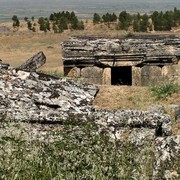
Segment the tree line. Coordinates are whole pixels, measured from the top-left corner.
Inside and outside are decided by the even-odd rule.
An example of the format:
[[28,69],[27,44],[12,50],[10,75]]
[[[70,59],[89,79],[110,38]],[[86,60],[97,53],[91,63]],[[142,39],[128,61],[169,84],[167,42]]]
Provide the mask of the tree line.
[[[145,32],[154,30],[157,31],[168,31],[177,26],[180,25],[180,11],[176,8],[173,9],[175,10],[163,12],[154,11],[151,15],[138,13],[136,14],[131,14],[125,11],[120,12],[118,16],[114,13],[109,13],[103,14],[101,17],[98,13],[94,13],[93,18],[93,22],[94,24],[105,23],[109,24],[112,23],[116,23],[118,28],[118,29],[127,30],[130,28],[135,32]],[[80,21],[74,12],[64,11],[60,12],[58,12],[50,14],[51,15],[47,18],[41,17],[38,18],[38,22],[40,31],[44,31],[45,32],[53,30],[55,34],[56,33],[60,33],[67,29],[82,30],[84,29],[84,25],[83,21]],[[28,29],[33,31],[34,33],[36,30],[35,26],[37,25],[34,21],[34,17],[30,18],[29,20],[27,16],[23,19],[27,22],[27,25]],[[20,22],[17,16],[15,14],[12,18],[13,22],[13,27],[18,27],[20,26]]]
[[145,32],[149,30],[162,31],[171,30],[173,26],[174,27],[178,26],[180,23],[180,10],[179,10],[176,8],[175,7],[173,11],[160,12],[156,11],[149,15],[147,14],[140,15],[140,13],[135,14],[131,14],[125,11],[120,12],[119,16],[118,17],[115,13],[109,14],[111,13],[107,13],[101,16],[97,13],[94,13],[93,18],[93,22],[94,24],[103,23],[117,22],[118,19],[118,27],[123,30],[128,30],[129,27],[132,26],[134,32]]
[[[53,30],[55,34],[56,33],[60,33],[67,29],[82,30],[84,29],[84,25],[83,21],[80,21],[74,12],[70,12],[66,11],[67,12],[61,11],[63,12],[54,13],[50,14],[49,18],[40,17],[38,18],[39,30],[45,32]],[[34,21],[34,17],[33,16],[30,20],[27,16],[23,19],[27,22],[27,26],[29,30],[36,31],[35,27],[37,24],[32,22]],[[13,22],[13,27],[18,27],[20,26],[20,22],[17,16],[15,14],[12,18]]]
[[59,32],[63,32],[63,30],[69,29],[82,30],[84,29],[84,25],[83,21],[79,21],[78,18],[72,10],[71,14],[69,11],[64,12],[63,10],[62,12],[54,13],[51,14],[49,18],[49,19],[53,24],[53,29],[55,33]]

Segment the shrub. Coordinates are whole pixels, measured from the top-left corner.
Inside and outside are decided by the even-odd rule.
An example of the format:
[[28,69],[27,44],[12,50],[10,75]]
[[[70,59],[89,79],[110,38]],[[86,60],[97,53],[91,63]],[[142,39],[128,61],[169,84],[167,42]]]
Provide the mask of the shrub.
[[168,83],[163,83],[165,84],[150,87],[150,90],[153,95],[154,96],[155,96],[157,100],[166,99],[174,93],[178,92],[179,90],[180,92],[180,86],[178,84]]

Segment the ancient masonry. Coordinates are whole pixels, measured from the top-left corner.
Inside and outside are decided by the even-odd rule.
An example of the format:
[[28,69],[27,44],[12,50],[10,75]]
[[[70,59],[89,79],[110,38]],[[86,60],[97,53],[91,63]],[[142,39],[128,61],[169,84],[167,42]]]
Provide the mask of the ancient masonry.
[[[141,170],[141,175],[132,169],[133,178],[142,180],[146,179],[161,180],[180,179],[179,166],[174,166],[179,163],[180,147],[180,135],[173,135],[172,130],[172,119],[169,115],[165,114],[161,108],[154,107],[150,107],[148,111],[126,110],[97,110],[91,105],[99,89],[96,86],[77,82],[65,77],[58,78],[35,71],[46,62],[46,58],[43,52],[39,52],[18,68],[14,68],[9,65],[4,63],[0,59],[0,140],[6,137],[23,137],[30,145],[33,140],[38,140],[47,142],[57,141],[57,136],[61,142],[62,137],[55,134],[49,140],[46,135],[52,131],[52,127],[62,129],[62,125],[71,120],[73,127],[77,129],[78,124],[89,122],[95,123],[97,127],[96,131],[100,134],[105,133],[117,141],[124,143],[132,144],[137,151],[136,160],[140,164]],[[180,115],[180,105],[171,106],[178,121]],[[153,171],[149,174],[146,174],[147,166],[151,166]],[[144,159],[151,158],[148,164]],[[0,154],[4,153],[0,147]],[[8,152],[11,152],[9,148]]]
[[62,43],[63,59],[64,69],[64,73],[66,76],[79,78],[86,82],[90,83],[112,85],[125,85],[144,86],[156,84],[163,82],[161,81],[169,82],[180,83],[180,38],[174,35],[141,35],[128,38],[116,39],[109,39],[93,37],[74,37]]

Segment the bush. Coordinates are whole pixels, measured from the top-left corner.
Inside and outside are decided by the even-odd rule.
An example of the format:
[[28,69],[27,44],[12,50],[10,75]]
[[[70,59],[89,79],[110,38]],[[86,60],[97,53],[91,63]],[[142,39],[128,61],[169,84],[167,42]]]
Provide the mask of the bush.
[[178,92],[179,90],[180,92],[180,86],[178,84],[168,83],[163,83],[165,84],[150,87],[150,90],[153,95],[154,96],[155,96],[157,100],[166,99],[174,93]]

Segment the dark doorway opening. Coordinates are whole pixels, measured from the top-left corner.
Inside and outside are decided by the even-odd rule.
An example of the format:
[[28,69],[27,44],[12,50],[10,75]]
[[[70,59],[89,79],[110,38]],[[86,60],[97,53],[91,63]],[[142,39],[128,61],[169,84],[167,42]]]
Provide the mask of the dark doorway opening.
[[124,66],[120,67],[112,67],[111,72],[111,84],[114,85],[132,85],[132,67],[130,66]]

